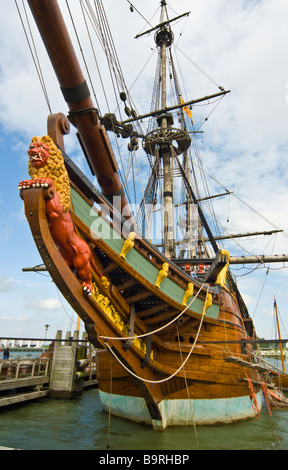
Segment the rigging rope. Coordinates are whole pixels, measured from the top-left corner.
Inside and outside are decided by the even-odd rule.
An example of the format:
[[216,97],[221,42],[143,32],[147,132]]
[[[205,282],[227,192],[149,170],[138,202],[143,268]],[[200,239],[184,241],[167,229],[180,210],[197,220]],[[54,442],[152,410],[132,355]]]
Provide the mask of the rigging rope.
[[[136,339],[145,337],[159,332],[166,328],[172,324],[182,316],[186,311],[193,303],[196,299],[204,286],[204,284],[202,284],[202,285],[197,293],[194,297],[182,312],[167,324],[153,331],[145,333],[145,334],[133,336],[131,337],[113,337],[99,336],[100,339],[119,340],[123,340],[125,341],[131,339]],[[209,289],[207,287],[207,293]],[[205,301],[205,306],[206,304],[206,299]],[[207,294],[206,292],[206,296],[207,298]]]
[[[280,228],[268,219],[255,209],[238,196],[235,193],[230,191],[218,180],[201,167],[195,163],[194,163],[199,169],[213,180],[222,187],[225,191],[229,193],[234,197],[240,202],[247,207],[253,212],[269,224],[275,229],[277,230],[281,230]],[[284,231],[283,230],[283,235],[287,238],[288,238],[288,234]],[[240,245],[239,246],[242,248]]]
[[[280,230],[280,228],[256,210],[254,209],[247,203],[233,193],[231,194],[243,204],[247,206],[247,207],[255,213],[261,218],[272,226],[274,229],[279,230]],[[287,238],[288,238],[288,234],[284,231],[283,230],[283,235]]]
[[260,292],[259,297],[256,304],[254,312],[252,315],[252,317],[253,319],[255,315],[261,298],[268,276],[269,272],[269,266],[268,269],[267,269],[263,284]]
[[[121,65],[119,60],[107,18],[102,1],[103,0],[94,0],[94,10],[92,7],[89,0],[81,0],[81,7],[93,55],[107,107],[110,114],[111,112],[108,100],[108,96],[104,86],[104,82],[95,52],[88,26],[86,17],[88,17],[91,24],[103,50],[107,61],[109,73],[117,108],[121,116],[119,97],[121,92],[124,90],[129,104],[134,110],[135,108],[125,82],[124,76],[121,69]],[[117,149],[121,167],[119,175],[129,201],[130,203],[129,189],[126,184],[124,165],[117,137],[116,139],[117,130],[114,128],[115,138],[115,145]],[[133,125],[141,131],[141,124],[135,122]],[[98,109],[99,105],[97,101]]]
[[111,418],[112,392],[113,376],[112,359],[112,355],[110,358],[110,378],[109,397],[109,403],[108,420],[107,439],[106,447],[107,449],[110,448],[110,434]]
[[[84,63],[89,79],[93,92],[98,108],[99,108],[99,104],[97,100],[96,94],[94,89],[92,80],[90,74],[89,70],[84,53],[77,30],[75,24],[71,11],[70,6],[69,8],[68,0],[66,0],[66,4],[70,17],[73,27],[75,34],[80,50]],[[81,7],[83,15],[84,15],[83,9],[82,6],[82,2],[80,2]]]
[[127,0],[130,5],[130,11],[133,12],[135,10],[145,21],[147,23],[152,27],[153,27],[152,25],[142,14],[129,0]]
[[[183,370],[185,385],[187,393],[188,400],[189,402],[189,406],[193,423],[194,430],[197,448],[198,448],[198,437],[197,433],[196,422],[192,405],[192,401],[190,395],[188,383],[187,379],[186,374],[185,368],[183,366]],[[183,363],[183,358],[181,344],[180,338],[178,325],[176,323],[176,328],[178,341],[178,345],[180,354],[181,360]]]
[[190,58],[188,57],[186,53],[184,53],[175,43],[175,48],[189,61],[203,74],[215,85],[220,89],[222,89],[222,87],[211,77],[199,66]]
[[[52,112],[49,99],[47,90],[42,72],[42,71],[33,36],[28,17],[26,9],[23,0],[22,1],[23,8],[24,10],[27,23],[33,47],[31,45],[29,39],[25,26],[20,10],[18,5],[17,0],[15,0],[16,7],[19,15],[20,19],[24,32],[32,57],[41,86],[50,114],[52,114]],[[33,52],[33,48],[34,48],[34,54]]]
[[159,380],[157,381],[153,381],[146,379],[140,377],[133,372],[123,364],[123,363],[117,356],[113,351],[111,347],[105,342],[105,345],[110,352],[123,368],[133,376],[142,382],[154,384],[163,383],[169,380],[175,376],[182,370],[189,359],[196,345],[201,329],[205,314],[206,306],[208,295],[209,289],[207,288],[206,296],[203,308],[202,315],[198,330],[196,335],[195,340],[186,358],[179,368],[172,374],[164,379]]

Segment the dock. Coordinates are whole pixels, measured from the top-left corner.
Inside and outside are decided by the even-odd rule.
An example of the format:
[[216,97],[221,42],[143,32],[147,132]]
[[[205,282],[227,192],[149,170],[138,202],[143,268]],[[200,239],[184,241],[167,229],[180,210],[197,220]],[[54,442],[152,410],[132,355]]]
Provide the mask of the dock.
[[95,356],[92,353],[91,345],[84,338],[79,342],[79,333],[77,330],[71,337],[71,332],[66,332],[66,338],[62,340],[62,332],[58,330],[55,340],[50,344],[48,349],[36,358],[32,358],[0,359],[0,408],[45,397],[56,398],[74,398],[82,394],[85,389],[97,385]]
[[0,407],[9,405],[29,400],[43,397],[47,395],[49,389],[50,375],[50,359],[34,359],[3,360],[0,361]]

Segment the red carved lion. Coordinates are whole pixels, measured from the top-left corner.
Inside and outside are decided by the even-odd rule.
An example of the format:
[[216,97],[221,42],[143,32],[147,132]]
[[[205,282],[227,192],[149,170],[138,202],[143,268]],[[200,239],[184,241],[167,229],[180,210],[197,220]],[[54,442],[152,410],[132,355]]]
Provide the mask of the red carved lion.
[[91,294],[93,290],[91,268],[92,267],[101,279],[102,275],[94,262],[91,251],[87,243],[76,234],[71,216],[70,209],[71,203],[69,178],[64,163],[62,154],[48,135],[41,138],[35,136],[32,140],[28,151],[29,159],[28,170],[32,180],[24,180],[19,183],[18,190],[25,190],[40,187],[50,188],[50,195],[46,202],[46,212],[51,234],[54,241],[63,257],[70,268],[76,270],[78,275],[82,282],[83,292],[87,294]]

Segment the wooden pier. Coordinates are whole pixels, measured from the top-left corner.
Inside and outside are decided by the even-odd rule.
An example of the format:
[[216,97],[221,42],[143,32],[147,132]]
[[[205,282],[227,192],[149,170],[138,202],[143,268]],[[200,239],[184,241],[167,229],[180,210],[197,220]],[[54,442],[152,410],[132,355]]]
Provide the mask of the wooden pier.
[[25,401],[43,397],[47,395],[49,388],[51,359],[36,359],[0,360],[0,407],[14,404]]
[[96,372],[96,364],[91,352],[91,346],[84,339],[78,344],[79,332],[75,331],[72,338],[70,331],[66,333],[66,339],[62,339],[62,332],[58,331],[55,339],[47,351],[42,353],[40,357],[34,359],[30,358],[4,359],[0,360],[0,408],[3,407],[44,397],[61,398],[73,398],[82,394],[85,388],[97,385]]

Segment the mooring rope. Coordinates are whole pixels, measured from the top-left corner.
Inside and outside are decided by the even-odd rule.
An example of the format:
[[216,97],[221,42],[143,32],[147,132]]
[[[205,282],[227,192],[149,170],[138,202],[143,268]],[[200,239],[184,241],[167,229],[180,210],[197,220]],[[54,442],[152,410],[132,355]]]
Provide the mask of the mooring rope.
[[152,381],[139,376],[133,372],[127,367],[122,362],[113,351],[111,347],[105,342],[105,345],[109,351],[118,362],[126,371],[137,379],[143,382],[154,384],[162,383],[167,381],[169,380],[178,374],[185,365],[189,359],[196,345],[200,332],[205,314],[206,309],[206,305],[208,296],[209,288],[207,288],[206,296],[203,308],[202,315],[200,323],[195,340],[186,358],[179,368],[172,374],[170,376],[160,380],[156,381]]
[[[196,442],[196,446],[198,450],[198,439],[196,423],[195,419],[194,412],[190,395],[189,388],[187,380],[185,368],[183,366],[183,370],[185,385],[187,394],[191,416],[193,423],[194,430]],[[178,344],[181,360],[182,361],[183,361],[183,357],[182,353],[181,344],[180,338],[178,325],[176,324],[177,335],[178,339]]]
[[106,448],[109,449],[110,447],[110,436],[111,418],[111,408],[112,390],[112,382],[113,384],[112,377],[113,373],[112,362],[112,357],[111,355],[110,366],[110,380],[109,397],[109,401],[108,420],[107,435],[107,439]]

